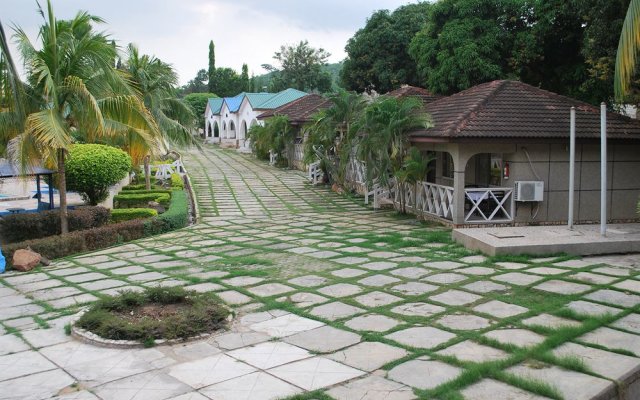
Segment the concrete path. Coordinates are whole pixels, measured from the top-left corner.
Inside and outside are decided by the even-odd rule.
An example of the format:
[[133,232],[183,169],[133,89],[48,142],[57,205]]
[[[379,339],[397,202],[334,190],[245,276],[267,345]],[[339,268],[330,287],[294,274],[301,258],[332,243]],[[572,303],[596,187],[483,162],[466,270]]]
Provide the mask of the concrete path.
[[[0,399],[278,399],[298,395],[297,399],[382,399],[391,400],[444,398],[487,399],[636,399],[640,397],[640,273],[638,256],[588,258],[489,258],[471,253],[451,241],[450,231],[362,207],[359,200],[338,196],[324,188],[309,186],[301,173],[274,169],[252,158],[208,147],[204,153],[189,153],[186,160],[197,194],[202,223],[176,232],[93,253],[56,261],[52,266],[27,274],[4,274],[0,280]],[[180,285],[199,291],[212,291],[237,310],[238,316],[228,331],[201,342],[136,350],[105,349],[81,343],[64,334],[64,327],[80,308],[104,295],[156,285]]]

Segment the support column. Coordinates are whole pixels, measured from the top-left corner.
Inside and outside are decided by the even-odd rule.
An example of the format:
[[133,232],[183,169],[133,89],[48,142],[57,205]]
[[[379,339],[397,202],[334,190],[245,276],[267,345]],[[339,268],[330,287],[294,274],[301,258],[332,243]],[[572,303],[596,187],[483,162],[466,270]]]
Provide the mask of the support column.
[[470,157],[466,151],[462,151],[458,145],[455,150],[450,152],[452,156],[454,164],[454,190],[453,221],[455,225],[463,225],[465,222],[465,172],[467,163]]

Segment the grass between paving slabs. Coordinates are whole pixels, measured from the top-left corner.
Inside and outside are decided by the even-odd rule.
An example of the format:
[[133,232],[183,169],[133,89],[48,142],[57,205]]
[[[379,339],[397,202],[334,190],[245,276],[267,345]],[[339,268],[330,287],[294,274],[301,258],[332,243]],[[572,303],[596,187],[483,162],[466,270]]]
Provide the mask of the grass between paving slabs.
[[216,296],[209,293],[199,293],[186,291],[179,287],[172,288],[148,288],[143,293],[126,291],[117,296],[104,298],[93,304],[89,310],[81,316],[76,325],[107,339],[140,341],[146,345],[152,345],[157,339],[173,339],[180,338],[185,339],[202,333],[215,331],[224,327],[229,311],[221,305],[221,301]]

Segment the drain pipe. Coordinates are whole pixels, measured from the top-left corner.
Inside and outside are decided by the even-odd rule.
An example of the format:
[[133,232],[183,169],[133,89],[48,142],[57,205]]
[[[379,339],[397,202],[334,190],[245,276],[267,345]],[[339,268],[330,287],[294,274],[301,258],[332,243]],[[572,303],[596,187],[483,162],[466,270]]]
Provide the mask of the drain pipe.
[[575,107],[572,106],[570,112],[570,150],[569,173],[569,178],[568,221],[568,228],[573,231],[574,215],[574,191],[575,169],[575,139],[576,133],[575,128],[576,120]]
[[601,202],[601,222],[600,233],[602,237],[606,237],[607,225],[607,150],[606,123],[607,119],[606,114],[606,106],[604,102],[601,105]]

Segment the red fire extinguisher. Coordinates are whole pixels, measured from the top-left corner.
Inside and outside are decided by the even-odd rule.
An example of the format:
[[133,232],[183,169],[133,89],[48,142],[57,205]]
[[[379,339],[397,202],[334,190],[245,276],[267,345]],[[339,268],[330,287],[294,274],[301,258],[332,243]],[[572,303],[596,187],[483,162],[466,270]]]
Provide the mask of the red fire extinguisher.
[[503,172],[503,176],[505,180],[507,180],[509,179],[510,171],[509,162],[505,162],[504,165]]

